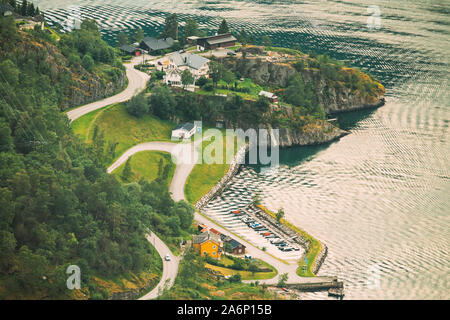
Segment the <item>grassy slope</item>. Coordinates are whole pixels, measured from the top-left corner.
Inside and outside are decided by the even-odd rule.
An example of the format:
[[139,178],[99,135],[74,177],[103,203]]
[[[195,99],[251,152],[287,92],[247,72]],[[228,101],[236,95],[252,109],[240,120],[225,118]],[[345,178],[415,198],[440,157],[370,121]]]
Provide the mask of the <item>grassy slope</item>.
[[[72,123],[73,130],[82,137],[86,139],[86,132],[90,125],[93,125],[89,133],[89,140],[92,139],[93,128],[98,125],[99,132],[103,132],[106,141],[117,142],[116,157],[117,158],[131,147],[140,143],[154,141],[170,141],[171,131],[176,124],[169,121],[164,121],[149,115],[145,115],[141,118],[137,118],[132,116],[127,113],[123,104],[117,104],[105,109],[97,110],[90,113],[78,119]],[[95,120],[95,124],[91,124],[94,119],[98,112],[102,112]]]
[[[170,167],[168,182],[169,186],[172,179],[175,169],[175,165],[172,161],[170,153],[155,151],[144,151],[134,154],[130,159],[131,168],[133,173],[132,181],[138,181],[143,178],[149,181],[155,180],[158,176],[158,171],[160,159],[163,161],[163,168],[167,165],[171,166]],[[118,178],[119,181],[124,182],[121,178],[122,173],[125,166],[125,163],[124,163],[112,173]]]
[[[214,163],[212,164],[202,163],[195,166],[187,180],[185,187],[185,192],[188,202],[194,204],[213,187],[219,182],[226,173],[229,167],[229,165],[226,160],[227,158],[231,158],[237,150],[237,146],[231,149],[226,149],[227,140],[231,144],[233,141],[233,137],[228,137],[223,139],[223,164],[218,164]],[[203,141],[202,146],[202,155],[206,147],[215,141]],[[224,134],[225,130],[221,130],[222,134]],[[212,154],[214,157],[215,153]]]
[[[302,236],[302,237],[310,242],[309,250],[306,253],[306,257],[308,262],[306,265],[304,259],[299,262],[299,267],[297,270],[297,275],[305,277],[312,277],[317,276],[310,270],[317,256],[323,247],[319,241],[304,231],[282,218],[280,222],[286,226],[293,230]],[[276,215],[272,212],[263,206],[261,204],[257,206],[269,215],[276,219]],[[303,266],[307,265],[306,266],[306,271],[303,270]]]

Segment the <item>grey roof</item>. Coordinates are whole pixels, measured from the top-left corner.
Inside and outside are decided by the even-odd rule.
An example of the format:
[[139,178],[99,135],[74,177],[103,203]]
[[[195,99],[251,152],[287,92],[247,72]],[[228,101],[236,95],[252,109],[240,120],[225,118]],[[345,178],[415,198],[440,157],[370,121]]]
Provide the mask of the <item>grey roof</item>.
[[235,249],[236,247],[243,246],[244,248],[246,247],[239,242],[233,239],[232,238],[230,242],[229,240],[229,242],[232,247],[232,249]]
[[161,39],[157,39],[152,37],[145,37],[143,40],[146,46],[152,50],[160,50],[169,48],[173,45],[174,41],[172,38]]
[[185,65],[197,70],[202,68],[205,64],[209,62],[210,60],[206,58],[196,54],[188,53],[182,53],[176,52],[170,56],[170,58],[173,62],[175,64],[179,67],[179,66],[183,66]]
[[205,231],[207,232],[204,232],[199,235],[194,235],[193,239],[193,243],[203,243],[209,240],[216,241],[214,242],[220,243],[220,236],[216,234],[212,233],[209,232],[209,231]]
[[122,45],[124,46],[120,47],[120,49],[126,52],[132,53],[133,52],[137,49],[136,47],[129,45]]
[[225,37],[215,38],[207,39],[208,44],[212,45],[220,43],[235,41],[237,41],[237,39],[232,35],[230,34]]
[[183,129],[187,131],[191,131],[194,127],[194,124],[190,122],[188,123],[181,123],[176,126],[173,130]]

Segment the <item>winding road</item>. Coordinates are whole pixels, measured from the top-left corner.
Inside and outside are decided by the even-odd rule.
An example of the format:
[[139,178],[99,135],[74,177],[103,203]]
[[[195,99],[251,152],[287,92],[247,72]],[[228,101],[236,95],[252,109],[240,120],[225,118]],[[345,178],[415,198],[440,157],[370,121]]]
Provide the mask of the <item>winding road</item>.
[[[143,143],[132,147],[119,157],[107,170],[109,174],[122,165],[130,157],[138,152],[147,151],[162,151],[172,154],[172,158],[176,159],[177,165],[171,183],[169,190],[174,201],[186,200],[184,189],[187,180],[196,163],[199,156],[197,149],[197,145],[204,139],[189,143],[153,142]],[[143,60],[143,56],[133,58],[130,63],[125,64],[127,77],[129,82],[127,88],[119,94],[76,108],[66,113],[71,122],[86,114],[109,105],[129,100],[136,94],[144,89],[150,77],[146,74],[133,68]],[[165,243],[152,232],[147,236],[147,240],[156,248],[163,261],[163,271],[161,279],[158,285],[152,290],[140,298],[140,300],[148,300],[156,298],[163,293],[164,288],[170,289],[174,282],[178,272],[180,258],[173,255]],[[282,260],[276,258],[263,251],[240,237],[240,242],[246,246],[247,252],[254,258],[261,259],[276,268],[279,274],[288,273],[288,283],[308,283],[328,281],[332,278],[326,277],[319,277],[309,278],[299,277],[296,273],[297,263],[288,263]],[[236,234],[224,228],[200,213],[196,212],[194,218],[198,223],[205,224],[219,231],[223,234],[231,237],[238,238]],[[275,276],[274,278],[265,280],[259,280],[260,283],[272,284],[276,284],[278,280]],[[164,260],[167,253],[171,257],[170,261]]]
[[147,74],[135,69],[134,67],[139,64],[150,56],[146,55],[145,54],[144,59],[142,56],[138,57],[134,57],[129,63],[124,64],[126,69],[126,73],[128,80],[128,85],[126,89],[119,93],[115,95],[74,109],[67,112],[67,116],[71,122],[81,117],[86,114],[109,105],[130,100],[134,95],[145,88],[150,77]]

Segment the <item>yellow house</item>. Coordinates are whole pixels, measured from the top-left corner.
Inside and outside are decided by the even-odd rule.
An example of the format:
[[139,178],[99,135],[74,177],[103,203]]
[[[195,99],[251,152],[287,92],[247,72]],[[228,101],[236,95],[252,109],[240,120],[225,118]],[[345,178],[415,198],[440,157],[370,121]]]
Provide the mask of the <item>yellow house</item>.
[[207,255],[211,257],[216,259],[220,259],[222,254],[222,242],[219,235],[213,233],[208,230],[199,235],[194,236],[193,241],[193,245],[195,250],[201,255]]

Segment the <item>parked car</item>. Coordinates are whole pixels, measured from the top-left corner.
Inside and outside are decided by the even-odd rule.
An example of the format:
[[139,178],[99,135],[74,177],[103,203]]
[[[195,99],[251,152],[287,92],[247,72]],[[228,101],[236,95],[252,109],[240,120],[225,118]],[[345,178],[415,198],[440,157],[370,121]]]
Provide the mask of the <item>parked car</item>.
[[279,239],[274,239],[270,240],[270,243],[275,244],[281,243],[284,242],[282,239],[278,238]]
[[252,260],[252,256],[251,255],[245,254],[245,259],[249,259]]
[[171,258],[169,254],[166,254],[165,259],[165,261],[171,261]]

